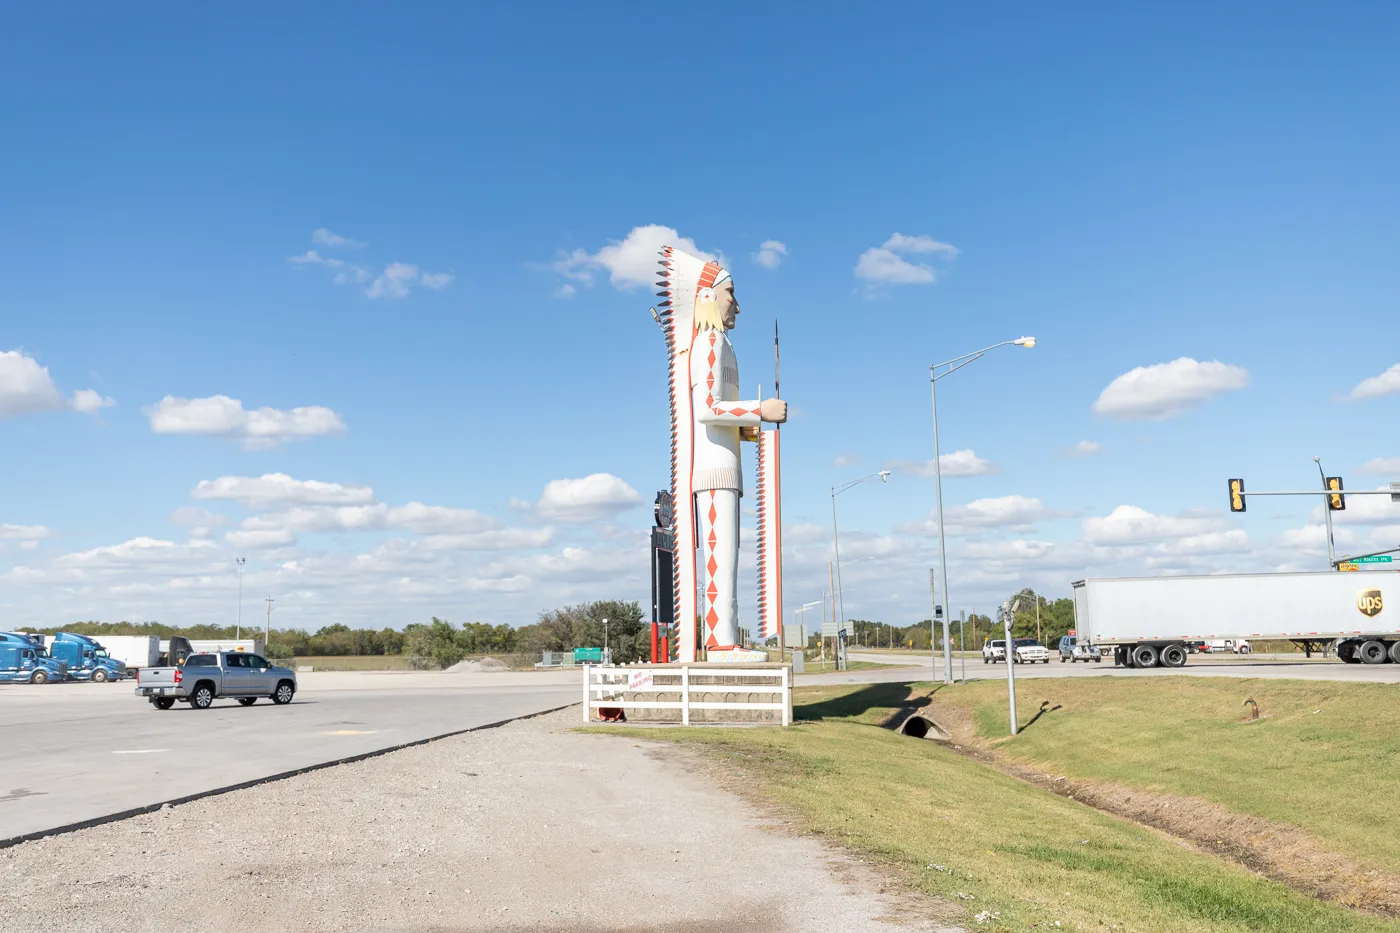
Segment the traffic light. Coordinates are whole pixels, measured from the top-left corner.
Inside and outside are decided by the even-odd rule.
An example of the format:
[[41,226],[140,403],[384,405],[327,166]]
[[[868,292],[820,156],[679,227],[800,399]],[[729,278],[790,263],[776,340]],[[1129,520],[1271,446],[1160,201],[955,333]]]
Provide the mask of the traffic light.
[[1242,513],[1246,511],[1245,492],[1244,481],[1240,478],[1233,478],[1228,481],[1229,485],[1230,505],[1230,511]]
[[1338,511],[1345,510],[1345,496],[1339,493],[1343,488],[1343,482],[1341,477],[1326,477],[1326,488],[1329,490],[1336,490],[1338,493],[1328,496],[1328,508],[1333,511]]

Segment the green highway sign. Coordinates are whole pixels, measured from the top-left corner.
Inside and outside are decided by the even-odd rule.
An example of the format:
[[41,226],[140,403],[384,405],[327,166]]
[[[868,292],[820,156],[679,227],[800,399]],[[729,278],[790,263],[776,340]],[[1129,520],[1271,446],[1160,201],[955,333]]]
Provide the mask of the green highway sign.
[[1373,555],[1363,557],[1353,558],[1351,562],[1356,563],[1392,563],[1392,555]]

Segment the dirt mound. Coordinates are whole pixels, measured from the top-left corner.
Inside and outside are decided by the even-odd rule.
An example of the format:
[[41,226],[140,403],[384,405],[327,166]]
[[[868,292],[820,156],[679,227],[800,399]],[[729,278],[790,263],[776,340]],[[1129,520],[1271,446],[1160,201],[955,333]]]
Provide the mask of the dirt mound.
[[497,659],[489,657],[485,657],[478,660],[465,660],[451,666],[445,670],[450,673],[461,673],[504,672],[509,670],[509,665]]

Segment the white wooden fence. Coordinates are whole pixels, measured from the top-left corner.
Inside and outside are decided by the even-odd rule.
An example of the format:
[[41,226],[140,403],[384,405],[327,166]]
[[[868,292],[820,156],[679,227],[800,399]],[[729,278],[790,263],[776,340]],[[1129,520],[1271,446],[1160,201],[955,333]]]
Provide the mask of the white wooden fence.
[[[638,711],[679,710],[681,725],[691,725],[693,711],[750,711],[773,713],[772,721],[787,726],[792,722],[792,676],[789,664],[767,663],[698,663],[683,665],[637,665],[622,667],[584,665],[583,692],[583,722],[595,721],[594,711],[605,708]],[[764,721],[767,717],[717,716],[702,714],[697,717],[712,721]]]

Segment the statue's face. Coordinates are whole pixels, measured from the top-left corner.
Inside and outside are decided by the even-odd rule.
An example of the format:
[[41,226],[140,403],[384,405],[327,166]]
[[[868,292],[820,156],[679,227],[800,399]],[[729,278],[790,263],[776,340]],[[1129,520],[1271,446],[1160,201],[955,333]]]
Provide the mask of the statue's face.
[[715,289],[716,300],[720,306],[721,319],[726,330],[734,329],[740,309],[734,291],[733,279],[728,279]]

